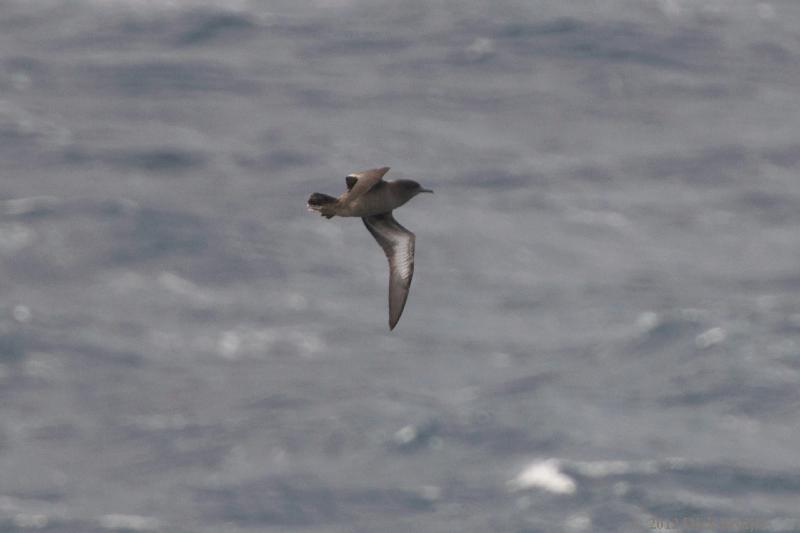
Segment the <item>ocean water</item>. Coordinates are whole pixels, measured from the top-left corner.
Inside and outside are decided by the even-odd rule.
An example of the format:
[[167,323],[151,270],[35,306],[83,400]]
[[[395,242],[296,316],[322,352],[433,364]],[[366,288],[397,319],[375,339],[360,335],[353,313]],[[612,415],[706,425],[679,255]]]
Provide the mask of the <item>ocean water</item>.
[[[800,70],[800,4],[793,0],[403,1],[0,0],[0,531],[310,532],[482,532],[800,531]],[[349,171],[391,165],[388,178],[413,178],[437,192],[411,201],[395,217],[417,235],[416,273],[405,314],[393,333],[387,327],[385,258],[359,220],[315,217],[303,205],[310,192],[340,193]]]

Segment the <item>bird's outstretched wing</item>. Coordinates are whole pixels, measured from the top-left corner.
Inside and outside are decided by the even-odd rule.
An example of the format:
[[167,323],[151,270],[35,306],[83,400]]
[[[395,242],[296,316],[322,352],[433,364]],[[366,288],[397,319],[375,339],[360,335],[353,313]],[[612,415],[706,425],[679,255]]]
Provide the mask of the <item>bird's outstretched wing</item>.
[[388,260],[390,272],[389,281],[389,323],[390,329],[394,329],[403,311],[408,295],[414,269],[414,257],[415,235],[397,222],[390,212],[362,218],[366,227],[382,248]]
[[383,177],[388,171],[390,167],[383,167],[352,174],[346,177],[346,184],[349,192],[348,195],[349,198],[354,198],[368,191],[381,182]]

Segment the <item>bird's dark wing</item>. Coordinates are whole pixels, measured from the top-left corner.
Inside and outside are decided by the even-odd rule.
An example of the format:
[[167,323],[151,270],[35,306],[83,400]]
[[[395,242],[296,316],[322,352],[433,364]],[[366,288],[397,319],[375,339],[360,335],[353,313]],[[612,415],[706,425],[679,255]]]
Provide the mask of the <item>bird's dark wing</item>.
[[350,175],[346,177],[346,182],[349,193],[348,198],[354,198],[368,191],[381,182],[383,177],[388,171],[390,167],[383,167],[381,168],[371,169],[363,172]]
[[390,272],[389,283],[389,321],[390,329],[394,329],[403,311],[408,295],[414,269],[414,257],[415,235],[397,222],[390,212],[362,218],[366,227],[382,248],[388,260]]

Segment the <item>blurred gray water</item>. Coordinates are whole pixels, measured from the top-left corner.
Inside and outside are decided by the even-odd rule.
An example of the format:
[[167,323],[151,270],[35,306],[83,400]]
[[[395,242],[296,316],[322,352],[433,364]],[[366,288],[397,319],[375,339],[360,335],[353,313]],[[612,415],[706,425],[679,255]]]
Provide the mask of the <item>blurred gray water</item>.
[[[800,531],[800,343],[800,69],[800,3],[793,0],[417,1],[262,2],[137,0],[1,1],[0,22],[0,531],[320,532],[461,532],[650,531],[668,526],[694,531]],[[404,316],[394,333],[387,330],[385,258],[358,219],[324,219],[304,211],[309,192],[341,193],[347,172],[383,165],[394,167],[387,178],[414,178],[437,191],[400,209],[396,218],[417,234],[416,276]]]

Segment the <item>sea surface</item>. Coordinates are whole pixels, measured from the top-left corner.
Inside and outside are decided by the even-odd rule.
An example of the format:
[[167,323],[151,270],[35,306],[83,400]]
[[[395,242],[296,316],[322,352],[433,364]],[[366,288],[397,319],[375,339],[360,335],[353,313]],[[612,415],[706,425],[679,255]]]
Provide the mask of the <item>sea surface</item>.
[[[502,533],[696,531],[800,531],[800,1],[793,0],[463,0],[399,1],[0,0],[0,532],[109,532]],[[387,328],[387,261],[359,219],[324,219],[304,209],[309,193],[340,194],[348,172],[386,165],[389,178],[413,178],[436,192],[410,201],[395,217],[417,235],[416,273],[406,311],[393,333]]]

